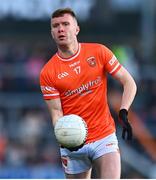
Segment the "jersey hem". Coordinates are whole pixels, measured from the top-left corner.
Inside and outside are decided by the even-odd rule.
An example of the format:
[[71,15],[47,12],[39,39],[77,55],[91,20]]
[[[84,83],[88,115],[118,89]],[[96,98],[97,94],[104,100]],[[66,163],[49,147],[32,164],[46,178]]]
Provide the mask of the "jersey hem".
[[111,135],[111,134],[116,132],[116,130],[112,130],[114,131],[110,131],[107,135],[100,136],[99,138],[95,138],[94,140],[86,141],[85,145],[86,144],[93,143],[94,142],[102,139],[110,135]]

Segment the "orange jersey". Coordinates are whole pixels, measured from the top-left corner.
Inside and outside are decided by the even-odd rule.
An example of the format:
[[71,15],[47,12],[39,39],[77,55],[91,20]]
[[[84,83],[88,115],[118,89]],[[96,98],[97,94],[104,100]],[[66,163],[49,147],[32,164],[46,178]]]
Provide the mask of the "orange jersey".
[[51,58],[43,68],[40,75],[40,84],[44,99],[48,100],[56,98],[60,98],[64,115],[72,114],[76,114],[82,117],[86,121],[88,128],[88,134],[87,143],[95,141],[100,139],[114,132],[115,132],[115,125],[111,115],[109,109],[107,101],[107,79],[106,74],[109,73],[113,75],[122,67],[114,55],[108,48],[103,45],[94,43],[80,43],[79,48],[77,52],[74,56],[65,59],[60,57],[57,53]]

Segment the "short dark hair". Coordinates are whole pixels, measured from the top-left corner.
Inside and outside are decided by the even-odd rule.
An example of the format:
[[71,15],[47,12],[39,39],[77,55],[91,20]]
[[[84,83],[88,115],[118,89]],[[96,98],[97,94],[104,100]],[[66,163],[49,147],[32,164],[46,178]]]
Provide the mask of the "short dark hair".
[[65,14],[69,14],[77,20],[77,18],[74,12],[71,8],[62,8],[58,9],[52,13],[51,18],[60,17],[61,17]]

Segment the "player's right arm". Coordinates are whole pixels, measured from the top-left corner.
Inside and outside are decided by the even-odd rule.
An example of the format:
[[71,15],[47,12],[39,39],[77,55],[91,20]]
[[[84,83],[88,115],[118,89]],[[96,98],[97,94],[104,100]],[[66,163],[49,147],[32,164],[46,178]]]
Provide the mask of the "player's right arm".
[[56,122],[59,118],[63,116],[62,106],[61,103],[59,91],[55,88],[55,83],[54,85],[55,79],[55,74],[52,73],[51,69],[53,69],[52,65],[50,60],[42,69],[40,75],[40,85],[43,96],[43,98],[45,101],[48,107],[50,114],[52,122],[52,123],[55,127]]
[[45,100],[45,101],[47,105],[51,116],[52,122],[52,123],[55,127],[56,122],[59,118],[63,116],[63,113],[61,103],[60,98],[55,98],[57,99]]

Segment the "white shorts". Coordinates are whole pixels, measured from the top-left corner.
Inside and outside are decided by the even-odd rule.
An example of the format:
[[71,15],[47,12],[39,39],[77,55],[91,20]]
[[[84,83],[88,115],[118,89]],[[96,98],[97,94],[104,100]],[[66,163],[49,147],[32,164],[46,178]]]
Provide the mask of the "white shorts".
[[92,161],[96,159],[105,154],[113,152],[119,152],[118,141],[115,133],[112,134],[104,138],[99,140],[92,143],[85,144],[82,148],[77,151],[74,151],[72,152],[65,148],[60,148],[61,157],[62,163],[65,173],[70,174],[76,174],[84,172],[88,170],[92,167]]

